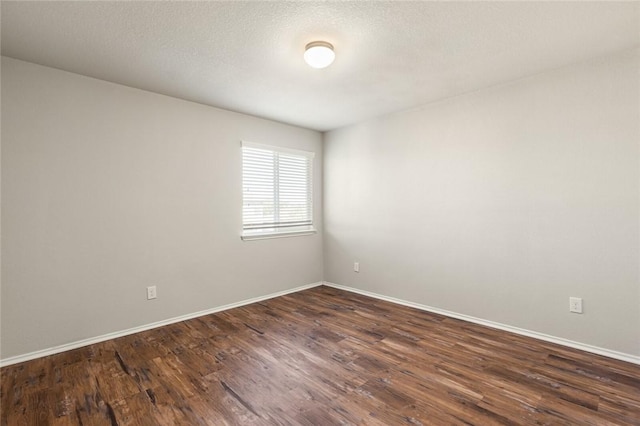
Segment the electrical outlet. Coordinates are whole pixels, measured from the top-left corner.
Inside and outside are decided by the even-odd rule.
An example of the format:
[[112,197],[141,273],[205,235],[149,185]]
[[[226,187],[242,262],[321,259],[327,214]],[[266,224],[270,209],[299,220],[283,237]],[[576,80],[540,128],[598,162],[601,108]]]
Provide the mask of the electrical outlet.
[[147,299],[149,300],[158,298],[157,297],[157,291],[156,286],[151,286],[147,287]]
[[583,310],[582,303],[582,298],[574,297],[570,297],[570,301],[569,308],[570,312],[582,314]]
[[353,268],[354,272],[359,272],[359,262],[354,262],[354,266]]

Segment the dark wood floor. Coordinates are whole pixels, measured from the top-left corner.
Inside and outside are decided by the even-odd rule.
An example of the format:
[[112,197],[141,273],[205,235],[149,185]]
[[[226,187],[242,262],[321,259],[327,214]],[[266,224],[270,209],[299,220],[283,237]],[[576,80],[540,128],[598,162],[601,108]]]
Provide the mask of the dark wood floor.
[[330,288],[317,288],[137,334],[1,369],[1,425],[213,425],[296,424],[319,425],[346,424],[441,424],[562,424],[571,425],[640,424],[640,366],[590,354]]

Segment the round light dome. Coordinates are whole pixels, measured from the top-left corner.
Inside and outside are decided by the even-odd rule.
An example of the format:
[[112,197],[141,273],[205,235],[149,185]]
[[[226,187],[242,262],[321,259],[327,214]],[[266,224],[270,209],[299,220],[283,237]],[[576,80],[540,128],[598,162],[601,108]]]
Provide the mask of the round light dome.
[[306,45],[305,49],[304,58],[308,65],[314,68],[320,69],[328,66],[335,60],[335,54],[333,50],[333,47],[330,43],[321,41],[315,41]]

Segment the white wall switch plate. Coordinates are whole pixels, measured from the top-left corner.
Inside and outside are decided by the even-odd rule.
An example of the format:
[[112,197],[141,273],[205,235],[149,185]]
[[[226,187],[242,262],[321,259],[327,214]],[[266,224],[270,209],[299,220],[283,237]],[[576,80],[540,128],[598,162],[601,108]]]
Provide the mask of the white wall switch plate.
[[359,272],[359,262],[354,262],[354,266],[353,268],[354,272]]
[[149,300],[158,298],[157,297],[157,293],[156,286],[151,286],[147,287],[147,299]]
[[582,313],[583,311],[582,302],[582,298],[574,297],[570,297],[570,304],[569,308],[570,312],[577,313]]

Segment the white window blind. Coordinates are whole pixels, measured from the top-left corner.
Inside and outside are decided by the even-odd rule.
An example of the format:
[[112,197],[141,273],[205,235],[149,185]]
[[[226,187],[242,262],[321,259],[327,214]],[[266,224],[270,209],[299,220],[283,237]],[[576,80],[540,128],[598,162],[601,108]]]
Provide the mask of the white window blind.
[[312,182],[312,168],[314,153],[243,142],[242,147],[243,171],[243,239],[301,234],[315,232],[313,225]]

